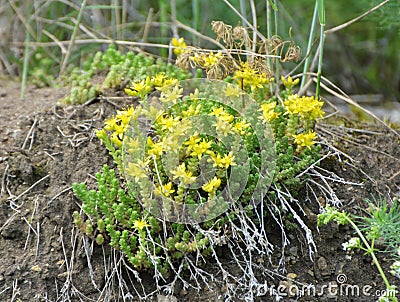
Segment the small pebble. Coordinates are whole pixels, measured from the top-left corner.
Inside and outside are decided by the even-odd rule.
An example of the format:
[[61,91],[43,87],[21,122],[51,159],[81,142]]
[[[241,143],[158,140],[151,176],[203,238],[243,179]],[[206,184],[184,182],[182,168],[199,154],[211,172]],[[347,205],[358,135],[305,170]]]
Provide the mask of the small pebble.
[[42,270],[42,269],[39,265],[35,265],[31,267],[31,271],[37,272],[41,272]]

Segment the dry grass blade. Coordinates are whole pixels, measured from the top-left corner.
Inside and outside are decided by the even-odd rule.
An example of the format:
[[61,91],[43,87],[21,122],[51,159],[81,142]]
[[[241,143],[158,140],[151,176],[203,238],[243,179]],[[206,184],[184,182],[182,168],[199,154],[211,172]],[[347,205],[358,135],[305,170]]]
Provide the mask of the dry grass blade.
[[374,7],[370,9],[361,15],[349,21],[330,29],[324,31],[325,34],[329,34],[345,28],[348,26],[357,22],[383,6],[389,2],[391,0],[385,0]]
[[341,90],[331,82],[325,78],[324,80],[326,81],[336,89],[340,91],[340,93],[338,93],[326,85],[322,83],[321,82],[321,87],[336,97],[352,105],[361,110],[372,117],[380,123],[391,132],[395,134],[396,134],[396,136],[400,137],[400,134],[388,125],[376,115],[374,113],[360,105],[356,102],[353,100]]
[[78,17],[72,34],[71,39],[68,45],[68,48],[63,60],[60,71],[60,75],[62,75],[66,68],[68,61],[69,57],[70,57],[75,40],[78,30],[81,19],[82,19],[83,11],[86,5],[87,0],[83,0],[81,7],[79,11]]
[[264,42],[268,41],[267,40],[267,39],[264,35],[259,32],[257,28],[256,28],[249,22],[247,20],[231,3],[227,0],[223,0],[229,7],[231,9],[246,23],[246,26],[249,26],[255,33],[256,31],[257,36]]

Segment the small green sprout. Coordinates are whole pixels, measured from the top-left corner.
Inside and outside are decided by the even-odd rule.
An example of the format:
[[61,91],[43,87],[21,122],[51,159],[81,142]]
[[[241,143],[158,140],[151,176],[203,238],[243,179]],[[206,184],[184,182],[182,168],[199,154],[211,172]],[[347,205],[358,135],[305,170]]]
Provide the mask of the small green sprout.
[[[367,240],[366,236],[362,232],[355,222],[351,215],[343,211],[340,211],[333,207],[328,204],[326,207],[324,212],[318,215],[318,226],[330,223],[331,221],[335,221],[340,225],[350,224],[356,232],[359,237],[352,238],[347,242],[343,244],[344,250],[359,249],[364,250],[366,254],[370,254],[372,258],[374,263],[378,270],[385,284],[386,288],[386,292],[391,294],[396,292],[395,286],[390,284],[375,254],[374,243],[377,238],[378,238],[379,232],[374,231],[369,233],[368,234],[371,240],[371,245]],[[395,295],[390,297],[384,296],[380,298],[379,297],[379,301],[384,301],[397,302],[398,300]]]

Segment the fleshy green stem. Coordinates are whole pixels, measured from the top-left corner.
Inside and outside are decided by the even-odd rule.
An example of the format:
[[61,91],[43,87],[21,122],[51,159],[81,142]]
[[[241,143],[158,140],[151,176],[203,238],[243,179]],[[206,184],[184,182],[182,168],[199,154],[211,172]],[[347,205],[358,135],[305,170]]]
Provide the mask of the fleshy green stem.
[[[387,278],[374,252],[373,246],[372,248],[356,224],[349,218],[347,218],[347,220],[354,229],[360,238],[367,249],[367,254],[368,252],[371,256],[375,265],[377,268],[384,282],[386,287],[389,291],[392,287]],[[395,301],[397,301],[397,298],[395,298]]]

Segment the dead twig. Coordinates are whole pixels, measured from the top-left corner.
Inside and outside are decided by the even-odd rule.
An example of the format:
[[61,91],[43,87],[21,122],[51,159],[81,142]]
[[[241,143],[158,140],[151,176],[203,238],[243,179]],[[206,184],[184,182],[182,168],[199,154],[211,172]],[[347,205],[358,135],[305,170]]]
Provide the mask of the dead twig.
[[325,35],[328,34],[335,32],[344,28],[352,24],[357,22],[366,16],[370,14],[381,7],[388,3],[391,0],[385,0],[374,7],[370,9],[364,13],[357,17],[349,21],[339,25],[335,27],[324,31]]
[[68,187],[61,191],[51,198],[48,202],[48,204],[50,204],[56,199],[63,194],[71,190],[72,188],[72,186]]
[[7,173],[9,168],[9,164],[7,163],[4,173],[3,173],[1,185],[0,198],[6,191],[6,186],[5,181],[6,183]]
[[38,122],[38,120],[36,117],[27,135],[21,148],[24,149],[25,149],[29,139],[30,139],[30,143],[28,151],[30,151],[32,147],[34,139],[34,130]]
[[[45,176],[37,181],[27,189],[16,197],[11,199],[11,202],[15,202],[23,196],[30,191],[36,186],[43,181],[50,177],[49,173],[48,175]],[[18,206],[17,208],[19,208]]]
[[388,181],[392,181],[394,179],[398,176],[400,175],[400,171],[399,171],[394,174],[389,178],[388,177]]

